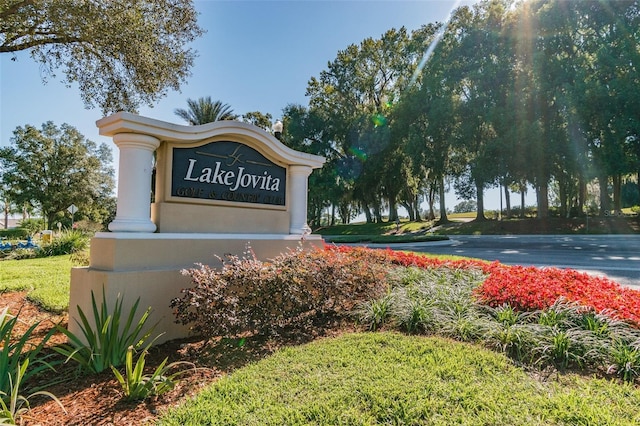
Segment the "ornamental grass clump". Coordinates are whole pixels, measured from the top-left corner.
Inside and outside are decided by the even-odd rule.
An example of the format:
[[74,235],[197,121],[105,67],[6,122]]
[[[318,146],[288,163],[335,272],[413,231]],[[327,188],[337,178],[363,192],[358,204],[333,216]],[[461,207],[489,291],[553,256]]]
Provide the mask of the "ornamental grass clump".
[[206,337],[235,336],[245,333],[274,334],[286,326],[295,326],[307,320],[323,317],[344,315],[352,311],[355,305],[366,300],[377,299],[387,292],[386,278],[388,266],[378,258],[385,255],[371,251],[367,255],[342,253],[337,251],[314,250],[306,251],[299,249],[280,255],[268,262],[259,261],[249,248],[243,256],[227,256],[221,268],[217,269],[204,265],[183,271],[183,274],[190,276],[194,286],[182,290],[183,296],[170,302],[178,323],[189,325],[193,332]]
[[[478,269],[462,269],[447,267],[424,269],[417,267],[396,267],[389,275],[391,290],[381,298],[361,303],[355,313],[360,323],[371,329],[376,329],[385,325],[392,328],[397,328],[409,333],[432,333],[467,341],[474,341],[482,332],[478,306],[471,296],[473,290],[484,278],[484,273]],[[378,309],[378,316],[374,314]],[[384,305],[384,310],[379,308]],[[383,311],[385,315],[379,315]]]

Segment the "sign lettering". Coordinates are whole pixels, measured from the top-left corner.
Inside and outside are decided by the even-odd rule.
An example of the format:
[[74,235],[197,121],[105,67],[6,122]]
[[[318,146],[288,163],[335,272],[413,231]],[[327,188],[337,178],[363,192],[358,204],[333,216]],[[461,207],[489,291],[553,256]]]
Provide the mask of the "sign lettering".
[[229,141],[220,141],[193,148],[173,147],[173,160],[171,190],[171,195],[177,197],[276,205],[285,205],[286,183],[286,169],[269,160],[256,150],[241,143]]

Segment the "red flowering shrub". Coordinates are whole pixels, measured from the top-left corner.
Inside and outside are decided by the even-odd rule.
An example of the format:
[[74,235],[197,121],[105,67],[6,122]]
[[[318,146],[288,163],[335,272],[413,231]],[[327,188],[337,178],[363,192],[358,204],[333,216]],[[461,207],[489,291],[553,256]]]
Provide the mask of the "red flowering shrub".
[[182,272],[191,277],[194,287],[182,289],[183,297],[174,299],[171,303],[177,322],[190,326],[195,333],[206,336],[232,336],[247,332],[258,333],[272,333],[280,327],[293,324],[298,320],[315,315],[339,314],[352,309],[355,304],[381,296],[387,289],[385,278],[387,265],[380,259],[385,256],[373,251],[348,253],[321,250],[309,251],[296,250],[279,256],[269,262],[262,262],[251,256],[243,258],[229,256],[221,269],[214,269],[205,265]]
[[544,309],[550,306],[558,299],[562,297],[569,301],[576,302],[584,306],[591,307],[597,311],[610,311],[615,317],[640,324],[640,292],[622,286],[606,278],[598,277],[568,269],[548,268],[543,269],[532,267],[502,265],[493,269],[488,277],[481,286],[476,289],[475,295],[482,302],[492,306],[496,306],[507,303],[516,308],[524,310]]
[[[387,250],[382,251],[387,262],[404,266],[427,268],[447,267],[452,268],[478,268],[488,274],[488,278],[474,291],[474,296],[482,303],[495,307],[507,304],[518,310],[528,310],[545,309],[552,305],[560,298],[592,308],[597,311],[607,311],[617,318],[640,325],[640,291],[626,288],[608,279],[594,276],[568,269],[509,266],[496,262],[491,263],[472,259],[458,260],[443,260],[412,253],[407,253]],[[333,247],[329,250],[349,253],[356,249],[348,247]],[[359,248],[362,257],[364,252],[375,250]]]

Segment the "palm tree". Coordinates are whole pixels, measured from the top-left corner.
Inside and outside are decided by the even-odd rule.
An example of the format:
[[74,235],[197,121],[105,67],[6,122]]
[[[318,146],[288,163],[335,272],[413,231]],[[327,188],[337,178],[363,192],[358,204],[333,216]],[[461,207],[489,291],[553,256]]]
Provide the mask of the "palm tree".
[[238,118],[238,116],[234,114],[230,106],[219,101],[212,102],[211,97],[209,96],[205,98],[200,98],[197,100],[187,99],[188,109],[183,109],[179,108],[174,110],[174,113],[185,120],[191,125],[199,125],[222,120],[234,120]]

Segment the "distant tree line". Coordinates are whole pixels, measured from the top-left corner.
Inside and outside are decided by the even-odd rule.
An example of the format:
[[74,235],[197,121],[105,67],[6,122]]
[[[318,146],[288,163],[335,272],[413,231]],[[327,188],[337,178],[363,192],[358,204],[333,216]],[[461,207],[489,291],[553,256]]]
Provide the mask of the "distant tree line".
[[[53,122],[47,122],[39,129],[29,125],[15,129],[11,147],[0,147],[0,205],[3,210],[5,228],[9,214],[21,212],[25,218],[28,213],[39,212],[45,220],[45,229],[53,229],[58,222],[67,227],[74,221],[84,220],[105,225],[111,221],[115,214],[116,201],[113,195],[115,183],[111,149],[105,144],[97,144],[87,139],[73,127],[67,124],[57,127]],[[72,214],[68,210],[73,205],[78,210]]]
[[632,181],[637,194],[640,163],[640,2],[636,0],[532,0],[526,1],[486,0],[469,7],[459,7],[446,23],[431,23],[409,33],[405,28],[389,30],[378,39],[368,38],[341,51],[317,77],[311,78],[307,85],[308,106],[290,105],[285,108],[283,141],[294,148],[328,157],[326,166],[310,176],[309,220],[317,225],[323,212],[329,209],[332,220],[346,221],[363,212],[369,222],[382,220],[382,211],[389,211],[388,221],[396,221],[399,206],[405,207],[411,220],[420,220],[420,202],[425,198],[429,206],[428,217],[435,217],[434,206],[438,202],[440,219],[447,221],[444,193],[451,184],[460,198],[476,201],[477,220],[484,220],[483,192],[493,187],[524,194],[527,187],[535,188],[538,218],[549,216],[550,200],[562,216],[582,214],[587,207],[588,185],[600,188],[591,199],[601,214],[623,208],[623,183]]

